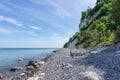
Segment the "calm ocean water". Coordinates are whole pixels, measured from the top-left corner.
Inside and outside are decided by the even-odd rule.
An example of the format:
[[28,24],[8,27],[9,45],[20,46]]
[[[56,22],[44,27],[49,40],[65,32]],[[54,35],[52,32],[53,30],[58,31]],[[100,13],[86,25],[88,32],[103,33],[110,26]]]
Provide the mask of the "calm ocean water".
[[39,59],[39,60],[50,54],[53,50],[57,50],[54,48],[1,48],[0,51],[0,66],[4,66],[9,64],[9,65],[13,63],[20,58],[27,59],[25,60],[29,59],[27,60],[35,59]]

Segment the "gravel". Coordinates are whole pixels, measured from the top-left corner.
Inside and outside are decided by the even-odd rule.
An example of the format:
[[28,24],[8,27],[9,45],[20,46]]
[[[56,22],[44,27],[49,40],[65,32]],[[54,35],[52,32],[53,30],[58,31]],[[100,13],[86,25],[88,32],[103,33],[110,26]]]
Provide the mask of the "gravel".
[[[54,53],[53,54],[53,55],[49,57],[49,59],[47,61],[45,66],[44,67],[44,71],[45,75],[43,80],[80,80],[80,76],[81,72],[91,71],[96,72],[102,79],[100,80],[120,80],[120,48],[112,47],[100,47],[102,48],[97,48],[91,49],[91,52],[87,53],[86,54],[81,56],[77,56],[73,58],[70,55],[70,53],[71,49],[61,49],[56,51],[58,52]],[[95,53],[96,52],[98,53]]]

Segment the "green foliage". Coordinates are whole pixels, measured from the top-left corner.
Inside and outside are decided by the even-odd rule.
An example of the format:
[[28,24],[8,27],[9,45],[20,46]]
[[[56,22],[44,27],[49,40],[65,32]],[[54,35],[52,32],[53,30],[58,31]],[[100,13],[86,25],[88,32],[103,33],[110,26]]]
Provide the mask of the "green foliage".
[[[81,21],[85,19],[89,20],[83,25],[83,26],[78,34],[77,33],[75,38],[79,39],[78,40],[78,44],[77,42],[76,47],[86,47],[103,46],[108,46],[118,41],[120,42],[120,0],[112,0],[112,3],[111,0],[104,0],[101,2],[97,2],[95,7],[92,9],[93,8],[89,8],[85,11],[87,12],[82,12],[82,17]],[[65,44],[68,45],[68,43]]]
[[84,12],[83,10],[82,15],[81,21],[86,18],[88,17],[88,16],[87,12]]
[[98,10],[99,12],[99,10],[103,5],[105,3],[102,2],[98,2],[100,3],[96,3],[96,5],[93,9],[93,11],[95,14]]
[[103,0],[104,3],[108,3],[112,1],[110,0]]
[[79,32],[76,36],[76,37],[79,41],[82,37]]
[[115,26],[111,28],[116,30],[116,34],[117,38],[116,36],[117,40],[115,41],[120,42],[120,34],[119,36],[120,32],[120,0],[112,0],[112,4],[111,7],[112,5],[111,14],[111,25]]
[[111,16],[114,21],[120,26],[120,0],[112,0],[112,5]]
[[[114,22],[110,16],[111,12],[110,14],[111,8],[111,4],[110,0],[104,0],[104,1],[104,4],[101,3],[103,3],[103,2],[100,3],[100,2],[96,4],[101,4],[102,4],[102,6],[99,9],[98,13],[89,20],[88,21],[81,29],[81,31],[78,38],[79,42],[78,41],[77,47],[82,47],[97,46],[106,46],[111,45],[114,41],[115,43],[115,41],[117,37],[115,33],[115,32],[118,28],[115,21]],[[92,11],[91,9],[86,11],[90,14],[94,9],[93,10]],[[95,6],[94,8],[96,8]]]
[[104,4],[102,8],[100,10],[97,16],[96,15],[96,19],[98,19],[102,17],[103,16],[104,16],[108,15],[111,9],[111,3],[107,3],[109,4]]
[[88,26],[86,24],[81,28],[81,32],[82,31],[86,30]]
[[105,17],[104,17],[100,18],[100,19],[93,22],[93,24],[92,24],[90,29],[92,30],[96,29],[98,31],[102,31],[102,32],[106,31],[108,22],[108,19]]
[[[80,38],[78,40],[80,41],[77,43],[80,43],[76,45],[79,47],[85,47],[92,46],[92,47],[97,45],[99,39],[98,34],[96,30],[91,30],[93,31],[85,30],[87,31],[83,31],[80,33],[78,38]],[[94,37],[93,38],[93,36],[94,36]]]
[[81,21],[84,19],[88,18],[90,15],[90,17],[94,15],[103,5],[103,2],[98,2],[100,3],[97,3],[95,7],[92,9],[93,8],[88,8],[87,10],[82,12],[82,16]]
[[115,33],[114,33],[109,30],[103,33],[101,33],[100,40],[100,44],[99,42],[98,46],[108,46],[112,44],[116,39],[116,37]]
[[66,42],[63,47],[66,48],[70,47],[69,46],[69,42]]

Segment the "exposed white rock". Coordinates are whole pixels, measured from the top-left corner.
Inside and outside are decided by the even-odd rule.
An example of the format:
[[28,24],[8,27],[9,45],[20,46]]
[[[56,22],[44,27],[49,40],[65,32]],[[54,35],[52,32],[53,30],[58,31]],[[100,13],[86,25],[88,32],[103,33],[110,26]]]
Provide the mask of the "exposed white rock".
[[30,77],[26,80],[39,80],[39,77]]
[[41,65],[44,65],[46,63],[43,61],[37,62]]
[[23,61],[23,58],[19,58],[18,61]]
[[68,48],[72,49],[76,47],[75,46],[78,41],[77,39],[74,39],[73,42],[70,43]]
[[45,76],[45,73],[40,73],[39,76]]
[[26,74],[25,73],[21,73],[20,76],[26,76]]
[[98,53],[98,51],[91,51],[90,53],[94,54]]
[[79,30],[85,25],[88,20],[86,19],[85,19],[80,23],[79,28]]
[[101,80],[101,77],[95,72],[91,71],[87,71],[85,72],[81,72],[80,75],[80,80]]

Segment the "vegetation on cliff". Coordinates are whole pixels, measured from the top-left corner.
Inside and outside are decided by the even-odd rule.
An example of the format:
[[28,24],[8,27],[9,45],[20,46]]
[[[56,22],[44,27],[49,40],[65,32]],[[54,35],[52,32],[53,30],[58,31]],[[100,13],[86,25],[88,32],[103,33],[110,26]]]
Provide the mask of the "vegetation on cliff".
[[[78,26],[80,27],[80,32],[73,36],[78,39],[78,43],[76,44],[75,44],[77,48],[82,47],[86,47],[103,46],[108,46],[119,41],[119,34],[118,36],[120,29],[120,10],[119,12],[120,8],[120,0],[102,0],[100,1],[98,0],[95,7],[93,9],[91,8],[87,9],[84,13],[83,11],[82,14],[81,22],[82,24],[85,19],[87,21],[82,25]],[[67,42],[64,46],[64,47],[68,47],[70,43],[71,40],[68,41],[70,42]]]

